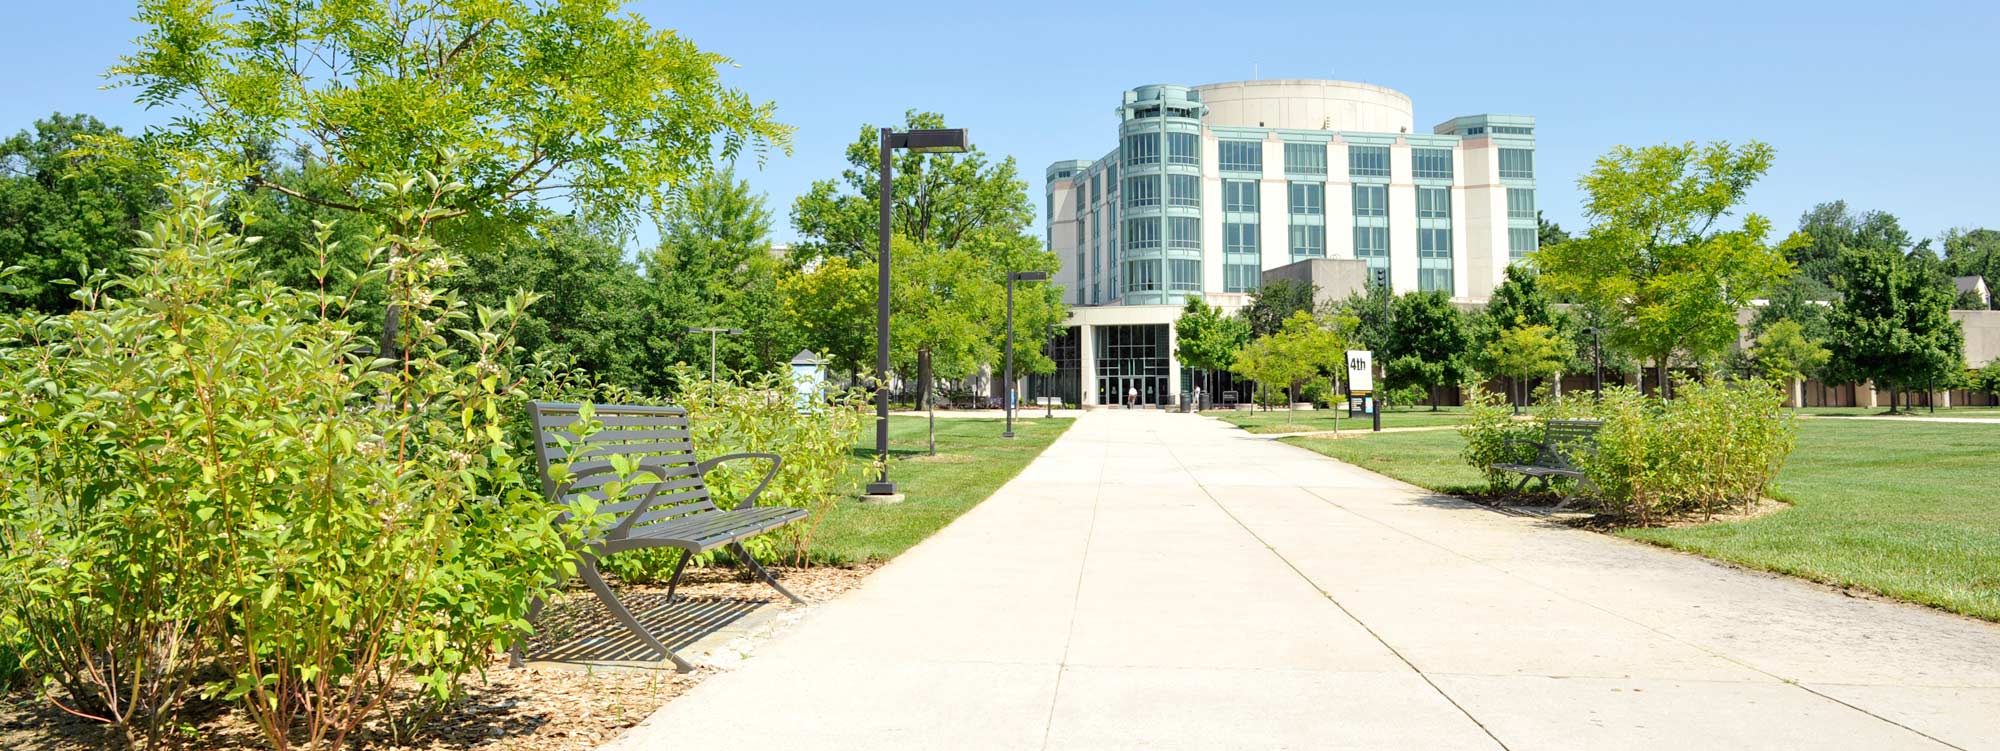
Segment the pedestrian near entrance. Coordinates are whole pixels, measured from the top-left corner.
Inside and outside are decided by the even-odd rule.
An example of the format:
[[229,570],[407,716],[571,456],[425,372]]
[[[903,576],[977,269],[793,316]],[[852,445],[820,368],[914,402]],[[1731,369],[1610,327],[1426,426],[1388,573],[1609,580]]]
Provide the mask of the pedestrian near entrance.
[[1128,388],[1126,396],[1126,405],[1128,409],[1137,408],[1139,394],[1135,385]]
[[1202,387],[1197,385],[1193,391],[1193,403],[1192,407],[1195,411],[1199,411],[1204,407],[1203,396],[1203,391]]

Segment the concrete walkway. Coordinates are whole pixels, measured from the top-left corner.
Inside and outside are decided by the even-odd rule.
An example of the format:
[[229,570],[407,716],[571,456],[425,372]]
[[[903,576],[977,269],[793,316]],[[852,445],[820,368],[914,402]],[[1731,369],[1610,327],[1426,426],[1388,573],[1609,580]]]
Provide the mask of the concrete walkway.
[[1879,749],[2000,748],[2000,627],[1909,606],[1876,601],[1447,500],[1287,445],[1257,439],[1209,418],[1160,412],[1092,411],[1002,491],[732,672],[716,676],[670,704],[611,748],[981,749],[1265,748],[1442,749]]

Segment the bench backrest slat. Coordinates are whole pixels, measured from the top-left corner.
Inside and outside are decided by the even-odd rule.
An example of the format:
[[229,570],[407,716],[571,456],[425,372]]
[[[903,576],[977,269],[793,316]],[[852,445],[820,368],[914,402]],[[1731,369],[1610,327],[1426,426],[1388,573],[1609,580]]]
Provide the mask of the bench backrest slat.
[[[536,401],[529,406],[543,491],[550,500],[568,505],[586,496],[601,502],[606,500],[605,486],[615,482],[633,482],[614,503],[600,505],[600,512],[613,515],[613,529],[625,526],[630,515],[644,505],[643,516],[631,521],[631,526],[717,509],[698,469],[685,410],[677,407],[593,405],[593,419],[603,427],[582,439],[575,432],[581,420],[580,405]],[[550,476],[551,465],[568,460],[571,481],[558,489]],[[634,474],[621,477],[610,460],[613,456],[632,459]],[[641,473],[651,476],[647,481],[634,482]]]
[[1538,462],[1564,469],[1576,469],[1572,457],[1579,452],[1587,453],[1595,450],[1595,438],[1603,424],[1601,420],[1549,420],[1545,427],[1545,436]]

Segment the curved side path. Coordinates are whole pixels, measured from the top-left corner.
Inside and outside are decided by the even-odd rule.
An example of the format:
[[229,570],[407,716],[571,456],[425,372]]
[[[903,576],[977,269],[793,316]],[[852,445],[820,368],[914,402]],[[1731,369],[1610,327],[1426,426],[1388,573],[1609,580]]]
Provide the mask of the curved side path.
[[1202,417],[1146,411],[1089,412],[1013,483],[737,669],[704,682],[608,748],[995,749],[1243,748],[1578,749],[1633,748],[2000,749],[2000,626],[1865,598],[1463,504]]

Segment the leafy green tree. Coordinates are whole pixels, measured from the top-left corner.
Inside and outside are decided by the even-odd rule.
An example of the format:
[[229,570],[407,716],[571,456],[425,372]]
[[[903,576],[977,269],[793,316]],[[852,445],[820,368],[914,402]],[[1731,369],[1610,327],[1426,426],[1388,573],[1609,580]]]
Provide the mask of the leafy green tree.
[[1210,306],[1197,295],[1190,295],[1176,324],[1176,359],[1188,367],[1201,371],[1225,371],[1230,369],[1235,355],[1251,339],[1249,324],[1241,317],[1224,315],[1218,306]]
[[1763,376],[1775,382],[1786,384],[1796,397],[1800,382],[1818,372],[1830,360],[1831,354],[1820,342],[1809,337],[1803,325],[1793,320],[1780,320],[1766,328],[1756,339],[1750,353],[1752,361]]
[[[1238,374],[1257,382],[1260,387],[1267,388],[1275,386],[1288,390],[1295,390],[1301,382],[1315,377],[1330,365],[1345,362],[1341,346],[1343,342],[1338,332],[1324,326],[1308,311],[1298,311],[1288,318],[1277,333],[1254,339],[1236,353],[1232,367]],[[1295,396],[1287,399],[1287,424],[1292,424]]]
[[1524,263],[1508,266],[1502,283],[1495,288],[1484,310],[1471,319],[1468,328],[1471,344],[1471,365],[1475,370],[1494,373],[1500,372],[1489,355],[1493,345],[1509,330],[1525,326],[1547,326],[1561,335],[1560,328],[1568,323],[1567,319],[1551,305],[1547,295],[1538,282],[1534,271]]
[[873,370],[875,354],[875,318],[877,310],[877,267],[872,262],[857,264],[845,258],[835,257],[820,262],[811,268],[785,278],[779,283],[784,316],[794,324],[809,346],[827,359],[834,370],[845,372],[853,379]]
[[722,327],[743,330],[743,335],[718,337],[714,343],[719,370],[741,374],[767,374],[783,370],[792,355],[805,344],[792,319],[783,313],[782,282],[792,271],[772,255],[769,237],[772,219],[763,196],[726,170],[694,180],[663,223],[660,246],[645,260],[645,276],[651,291],[647,312],[648,381],[663,389],[672,376],[665,368],[679,361],[705,368],[710,354],[709,336],[688,334],[689,327]]
[[2000,358],[1997,358],[1980,369],[1972,372],[1971,376],[1967,379],[1971,387],[1993,396],[2000,397]]
[[1869,381],[1894,393],[1904,389],[1932,389],[1952,382],[1964,369],[1963,356],[1964,334],[1958,323],[1949,317],[1952,294],[1926,275],[1910,268],[1905,257],[1892,253],[1853,249],[1842,254],[1841,296],[1827,316],[1832,334],[1827,346],[1831,354],[1827,370],[1835,379],[1854,382]]
[[1469,372],[1467,360],[1470,344],[1463,315],[1453,306],[1445,293],[1438,291],[1405,293],[1394,300],[1389,338],[1379,357],[1384,363],[1385,388],[1391,390],[1419,386],[1428,391],[1433,411],[1438,407],[1438,388],[1460,384]]
[[1960,229],[1954,228],[1945,232],[1941,239],[1947,270],[1953,276],[1981,276],[1990,291],[2000,292],[2000,231],[1989,229]]
[[1242,310],[1242,314],[1248,323],[1253,336],[1262,337],[1277,333],[1294,313],[1302,311],[1310,312],[1314,310],[1317,287],[1309,282],[1285,279],[1264,285],[1252,293],[1250,304]]
[[1529,380],[1559,374],[1569,362],[1574,348],[1551,324],[1523,324],[1503,329],[1483,347],[1484,357],[1495,373],[1506,376],[1513,382],[1517,393],[1513,403],[1517,414],[1521,404],[1526,401],[1526,385]]
[[[774,108],[722,84],[718,69],[731,61],[625,11],[623,0],[496,0],[446,3],[302,2],[295,0],[140,0],[135,18],[148,28],[110,73],[116,84],[136,88],[139,103],[182,112],[160,140],[164,147],[241,156],[249,144],[279,143],[317,166],[297,174],[314,176],[324,191],[286,182],[292,174],[253,157],[238,166],[245,185],[379,221],[399,236],[443,232],[464,216],[502,218],[501,225],[544,216],[545,201],[556,201],[590,219],[621,220],[668,205],[676,189],[707,171],[712,160],[789,144],[790,129],[772,120]],[[382,182],[396,174],[422,173],[456,188],[423,213],[402,211]],[[396,306],[386,308],[382,350],[397,348]],[[404,250],[392,244],[390,263]]]
[[1538,247],[1549,247],[1571,240],[1571,235],[1561,227],[1558,223],[1545,219],[1542,212],[1537,210],[1536,214],[1538,242]]
[[467,271],[457,279],[459,291],[470,304],[496,307],[523,290],[536,292],[544,301],[530,307],[514,322],[516,342],[523,350],[582,367],[607,382],[630,387],[658,387],[647,376],[654,364],[642,352],[647,296],[646,286],[613,234],[574,219],[541,227],[502,253],[467,257]]
[[1850,249],[1901,253],[1911,245],[1911,238],[1894,215],[1878,211],[1851,212],[1845,201],[1837,200],[1818,204],[1801,215],[1798,231],[1785,248],[1786,257],[1797,269],[1808,296],[1814,299],[1831,299],[1842,269],[1841,254]]
[[1351,317],[1356,322],[1350,343],[1356,348],[1365,349],[1380,353],[1385,351],[1391,335],[1391,326],[1395,296],[1388,286],[1372,283],[1340,300],[1330,302],[1327,313]]
[[[952,251],[981,233],[1027,234],[1033,222],[1033,207],[1013,156],[994,161],[977,148],[965,152],[936,154],[899,152],[893,157],[892,233],[920,245]],[[845,258],[855,262],[872,262],[878,251],[880,137],[878,125],[863,125],[856,140],[846,148],[847,167],[838,179],[816,181],[793,205],[792,224],[804,239],[793,249],[794,263],[806,265],[823,258]],[[945,117],[937,112],[907,111],[904,125],[909,129],[945,128]]]
[[1771,291],[1765,305],[1757,309],[1749,325],[1751,337],[1760,335],[1774,324],[1783,321],[1791,321],[1801,325],[1802,335],[1812,341],[1825,341],[1830,333],[1826,316],[1832,305],[1824,300],[1812,297],[1813,281],[1801,275],[1776,284]]
[[1537,251],[1534,258],[1545,283],[1583,302],[1613,312],[1606,341],[1614,348],[1655,361],[1664,384],[1669,360],[1678,355],[1697,362],[1712,360],[1734,344],[1738,335],[1736,312],[1792,271],[1779,251],[1767,244],[1771,223],[1756,213],[1745,215],[1740,229],[1724,230],[1717,225],[1741,205],[1749,188],[1769,170],[1774,150],[1756,141],[1737,149],[1724,142],[1701,147],[1691,144],[1614,148],[1580,181],[1589,195],[1585,213],[1595,222],[1585,236]]
[[18,266],[22,269],[10,279],[12,290],[0,293],[0,309],[29,308],[49,312],[69,311],[78,306],[69,296],[77,287],[58,280],[81,283],[93,272],[119,273],[127,267],[129,249],[140,242],[136,233],[145,214],[159,205],[161,172],[143,163],[106,158],[88,151],[92,139],[118,139],[121,133],[90,116],[54,114],[0,143],[0,268]]

